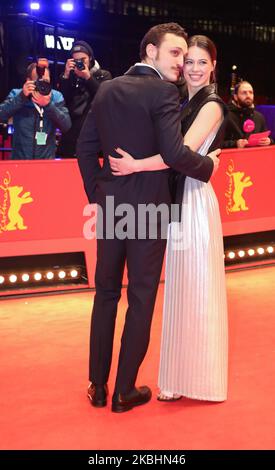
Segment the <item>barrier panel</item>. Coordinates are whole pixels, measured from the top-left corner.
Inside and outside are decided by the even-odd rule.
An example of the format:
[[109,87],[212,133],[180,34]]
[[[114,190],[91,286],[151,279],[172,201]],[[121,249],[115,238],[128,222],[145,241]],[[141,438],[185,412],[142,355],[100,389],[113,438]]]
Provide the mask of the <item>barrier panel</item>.
[[[96,240],[85,240],[83,233],[83,226],[90,216],[83,216],[83,210],[87,202],[76,160],[67,159],[63,160],[0,161],[0,268],[2,258],[29,255],[77,252],[84,252],[88,276],[88,286],[93,288],[96,253]],[[220,158],[221,162],[219,170],[213,179],[213,185],[219,201],[224,236],[266,231],[275,229],[275,206],[272,192],[275,172],[275,146],[260,148],[224,150]]]

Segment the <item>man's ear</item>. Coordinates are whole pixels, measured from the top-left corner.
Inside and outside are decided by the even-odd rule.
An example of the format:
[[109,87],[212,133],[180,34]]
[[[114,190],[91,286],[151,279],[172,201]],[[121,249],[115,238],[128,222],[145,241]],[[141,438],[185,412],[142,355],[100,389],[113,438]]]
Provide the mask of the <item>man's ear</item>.
[[157,54],[157,47],[151,43],[149,43],[146,47],[146,53],[147,57],[151,59],[155,59]]

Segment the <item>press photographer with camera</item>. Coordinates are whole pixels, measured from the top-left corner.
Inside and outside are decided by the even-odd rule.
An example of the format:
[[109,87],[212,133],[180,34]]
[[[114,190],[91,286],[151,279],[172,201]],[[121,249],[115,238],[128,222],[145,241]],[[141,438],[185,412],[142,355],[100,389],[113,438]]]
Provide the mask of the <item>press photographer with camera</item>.
[[71,125],[71,121],[68,109],[66,108],[63,96],[60,92],[51,88],[50,81],[50,75],[47,59],[38,59],[38,61],[30,64],[27,69],[25,82],[22,89],[13,89],[3,103],[0,104],[0,121],[7,122],[12,116],[14,131],[12,145],[12,154],[11,158],[15,160],[28,159],[54,159],[56,150],[56,127],[63,133],[68,131]]
[[94,57],[93,50],[87,42],[83,41],[75,41],[70,52],[70,57],[66,63],[64,72],[60,78],[58,87],[62,93],[69,110],[72,122],[72,126],[69,132],[62,136],[57,152],[57,155],[63,158],[74,158],[76,153],[76,143],[81,129],[92,102],[99,87],[101,82],[111,79],[112,77],[109,71],[101,69]]

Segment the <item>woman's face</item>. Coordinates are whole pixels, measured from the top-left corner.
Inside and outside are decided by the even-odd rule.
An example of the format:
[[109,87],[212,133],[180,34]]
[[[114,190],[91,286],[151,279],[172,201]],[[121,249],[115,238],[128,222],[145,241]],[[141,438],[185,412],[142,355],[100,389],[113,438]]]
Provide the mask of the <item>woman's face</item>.
[[188,86],[192,88],[197,88],[199,89],[209,84],[210,82],[211,73],[215,69],[216,61],[212,62],[211,58],[207,51],[197,46],[191,46],[188,51],[185,57],[184,64],[184,76]]

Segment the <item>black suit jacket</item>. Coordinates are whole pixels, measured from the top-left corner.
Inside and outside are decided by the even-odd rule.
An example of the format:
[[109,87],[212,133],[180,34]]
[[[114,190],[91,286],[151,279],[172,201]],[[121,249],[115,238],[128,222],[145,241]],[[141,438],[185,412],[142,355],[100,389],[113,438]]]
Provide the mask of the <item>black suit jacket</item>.
[[[106,195],[112,195],[115,199],[115,205],[123,203],[129,203],[135,206],[142,203],[146,204],[151,203],[158,204],[162,203],[171,204],[171,195],[169,187],[169,170],[135,173],[130,175],[117,177],[112,175],[108,159],[109,154],[115,155],[114,149],[118,146],[132,154],[134,158],[140,159],[160,153],[163,159],[168,166],[188,176],[207,182],[213,172],[213,161],[208,157],[203,158],[183,145],[180,120],[179,95],[175,85],[161,80],[156,71],[150,67],[137,65],[131,68],[125,75],[103,83],[97,93],[82,129],[78,143],[77,152],[79,165],[87,195],[90,202],[103,203]],[[103,151],[104,158],[102,169],[99,163],[98,156],[99,151]]]

